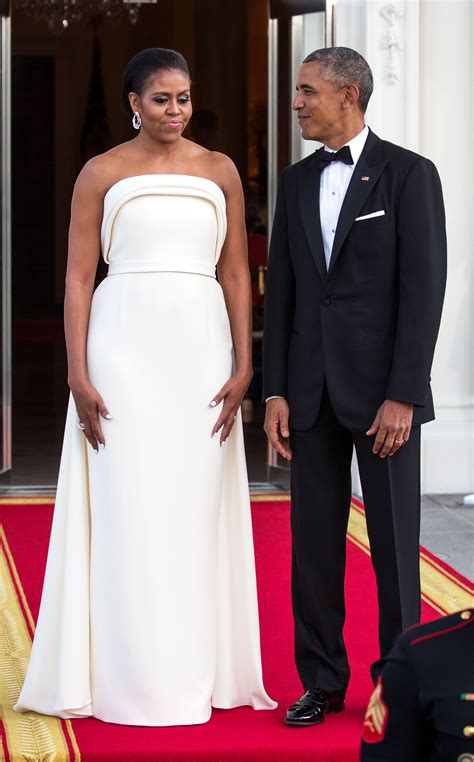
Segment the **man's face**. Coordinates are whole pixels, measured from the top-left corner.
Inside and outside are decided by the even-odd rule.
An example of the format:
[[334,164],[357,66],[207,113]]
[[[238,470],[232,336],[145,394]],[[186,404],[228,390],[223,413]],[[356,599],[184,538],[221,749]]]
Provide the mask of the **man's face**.
[[304,64],[300,67],[296,85],[297,93],[291,106],[297,113],[303,139],[316,140],[325,143],[329,143],[343,131],[344,104],[346,93],[346,88],[337,89],[331,82],[320,77],[321,64],[317,61]]

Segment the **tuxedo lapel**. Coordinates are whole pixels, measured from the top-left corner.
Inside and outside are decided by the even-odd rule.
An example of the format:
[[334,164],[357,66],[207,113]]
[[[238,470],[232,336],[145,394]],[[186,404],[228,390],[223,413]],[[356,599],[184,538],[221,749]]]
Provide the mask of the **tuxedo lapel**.
[[299,168],[299,195],[300,211],[308,244],[318,272],[322,280],[325,281],[327,277],[327,271],[321,229],[319,199],[320,177],[320,171],[313,157]]
[[370,131],[366,144],[354,171],[345,196],[341,209],[335,234],[329,269],[330,274],[337,260],[344,242],[359,212],[379,178],[387,162],[380,160],[380,147],[381,141]]

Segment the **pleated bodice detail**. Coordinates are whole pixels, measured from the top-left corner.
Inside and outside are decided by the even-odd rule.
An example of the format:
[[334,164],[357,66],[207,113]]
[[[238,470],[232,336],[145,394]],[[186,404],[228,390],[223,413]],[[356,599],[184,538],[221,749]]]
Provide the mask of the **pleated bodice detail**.
[[101,232],[102,253],[105,261],[109,264],[109,275],[136,272],[158,272],[162,271],[194,273],[215,277],[215,269],[226,234],[225,196],[217,184],[205,178],[186,175],[149,174],[129,177],[119,181],[110,188],[104,199],[104,214]]

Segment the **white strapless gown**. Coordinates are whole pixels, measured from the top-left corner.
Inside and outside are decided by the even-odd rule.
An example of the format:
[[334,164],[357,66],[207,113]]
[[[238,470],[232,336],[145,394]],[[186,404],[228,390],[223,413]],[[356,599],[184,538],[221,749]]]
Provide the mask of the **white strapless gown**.
[[253,541],[241,417],[237,417],[231,435],[222,448],[210,432],[221,408],[210,408],[212,397],[232,374],[233,352],[229,321],[221,288],[215,278],[215,268],[226,233],[225,199],[219,187],[208,179],[183,175],[141,175],[118,181],[105,196],[101,246],[110,271],[93,296],[88,339],[88,374],[110,410],[112,421],[101,421],[107,446],[96,455],[77,426],[78,419],[72,397],[68,410],[52,532],[39,619],[25,682],[15,709],[73,718],[94,716],[108,722],[152,726],[206,723],[213,707],[226,708],[249,705],[257,709],[273,709],[276,705],[265,692],[262,678]]

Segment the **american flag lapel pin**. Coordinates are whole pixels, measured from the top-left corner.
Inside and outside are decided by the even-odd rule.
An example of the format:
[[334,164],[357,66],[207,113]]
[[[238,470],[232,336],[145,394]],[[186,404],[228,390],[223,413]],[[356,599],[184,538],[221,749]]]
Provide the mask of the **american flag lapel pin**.
[[362,176],[361,179],[363,181],[369,181],[370,177],[369,179],[369,176]]

